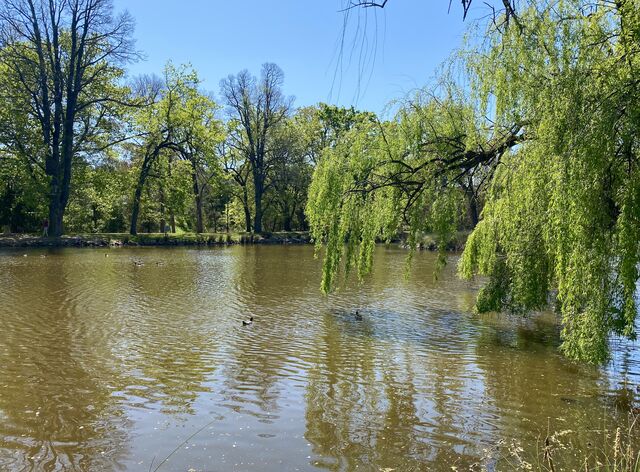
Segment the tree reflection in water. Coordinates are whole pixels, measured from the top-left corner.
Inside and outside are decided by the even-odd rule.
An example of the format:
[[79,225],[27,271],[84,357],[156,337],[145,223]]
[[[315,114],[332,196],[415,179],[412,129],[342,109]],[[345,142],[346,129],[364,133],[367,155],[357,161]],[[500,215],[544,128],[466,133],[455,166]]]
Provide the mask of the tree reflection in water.
[[[404,278],[406,251],[379,248],[372,277],[361,284],[351,280],[327,298],[319,294],[320,263],[310,247],[236,247],[227,249],[122,249],[105,259],[101,251],[79,250],[51,251],[48,258],[24,257],[9,252],[0,253],[0,306],[11,307],[0,316],[0,469],[62,471],[145,470],[162,463],[160,470],[204,469],[273,471],[322,468],[330,470],[374,469],[417,470],[487,465],[500,468],[507,464],[502,456],[510,439],[518,439],[529,455],[548,429],[575,431],[564,436],[577,450],[598,444],[603,425],[617,425],[638,400],[635,385],[640,379],[640,358],[632,346],[616,345],[614,362],[604,370],[571,363],[557,354],[558,328],[550,314],[519,318],[494,314],[477,317],[469,311],[479,282],[467,283],[455,279],[455,259],[435,281],[433,274],[434,254],[416,253],[410,278]],[[243,327],[241,320],[254,315],[254,325]],[[132,258],[144,259],[144,266],[133,265]]]

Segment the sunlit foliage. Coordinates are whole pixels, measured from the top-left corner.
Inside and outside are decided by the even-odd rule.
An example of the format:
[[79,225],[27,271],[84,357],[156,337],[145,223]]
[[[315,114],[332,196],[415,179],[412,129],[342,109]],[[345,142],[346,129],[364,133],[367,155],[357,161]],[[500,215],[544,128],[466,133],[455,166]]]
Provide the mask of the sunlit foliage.
[[323,289],[330,290],[341,267],[357,265],[360,275],[369,270],[373,242],[404,228],[413,235],[425,230],[438,232],[442,248],[459,215],[458,175],[478,172],[486,178],[487,191],[481,221],[470,236],[460,264],[461,276],[487,275],[488,282],[478,296],[478,311],[506,310],[521,313],[553,306],[561,316],[564,353],[573,358],[600,363],[608,358],[611,334],[635,338],[636,301],[640,239],[640,176],[638,172],[640,113],[640,5],[635,0],[589,3],[568,0],[533,2],[518,12],[520,28],[496,29],[492,22],[481,38],[473,37],[461,55],[466,73],[462,96],[442,90],[425,103],[413,97],[391,123],[362,125],[333,150],[325,152],[314,177],[308,209],[316,242],[326,244]]

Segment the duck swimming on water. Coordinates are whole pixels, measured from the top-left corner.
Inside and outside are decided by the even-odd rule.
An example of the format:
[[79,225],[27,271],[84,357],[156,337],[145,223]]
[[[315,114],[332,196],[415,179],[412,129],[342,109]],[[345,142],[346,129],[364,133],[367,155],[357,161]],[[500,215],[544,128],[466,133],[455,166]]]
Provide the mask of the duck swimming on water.
[[363,319],[363,317],[361,313],[357,310],[356,310],[354,314],[355,320],[358,321],[362,321]]
[[242,325],[245,326],[251,325],[253,322],[253,316],[250,316],[249,320],[242,320]]

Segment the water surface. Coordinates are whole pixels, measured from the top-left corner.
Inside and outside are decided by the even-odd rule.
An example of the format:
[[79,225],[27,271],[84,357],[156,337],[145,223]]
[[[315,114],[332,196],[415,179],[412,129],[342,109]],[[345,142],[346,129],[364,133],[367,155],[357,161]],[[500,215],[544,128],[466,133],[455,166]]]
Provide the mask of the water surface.
[[[378,247],[373,276],[363,284],[350,283],[328,298],[319,294],[320,264],[308,246],[206,248],[72,249],[0,251],[0,470],[33,471],[174,471],[393,470],[402,471],[463,469],[476,464],[508,471],[508,462],[492,460],[497,447],[516,438],[529,453],[548,430],[570,430],[567,436],[575,448],[597,447],[602,431],[626,420],[630,403],[637,401],[636,385],[640,382],[640,355],[635,344],[617,343],[613,363],[602,369],[569,362],[557,353],[558,329],[551,314],[518,319],[502,315],[474,316],[471,311],[478,282],[462,282],[455,277],[455,257],[436,281],[433,276],[434,254],[417,253],[408,280],[404,276],[406,251]],[[243,328],[241,320],[254,315],[254,325]],[[351,314],[357,308],[364,315],[360,321]]]

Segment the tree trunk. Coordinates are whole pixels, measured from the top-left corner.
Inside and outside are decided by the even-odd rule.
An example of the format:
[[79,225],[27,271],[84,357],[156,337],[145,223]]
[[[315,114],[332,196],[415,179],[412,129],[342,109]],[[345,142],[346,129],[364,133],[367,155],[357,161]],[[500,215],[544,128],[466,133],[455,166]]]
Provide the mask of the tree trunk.
[[161,233],[165,233],[166,225],[165,210],[166,212],[165,203],[165,198],[164,189],[162,185],[161,184],[159,191],[160,214],[161,215],[160,224],[160,231]]
[[242,201],[245,218],[245,224],[246,232],[251,232],[252,230],[251,216],[250,209],[248,203],[248,193],[245,185],[243,188],[243,197],[244,197]]
[[196,233],[203,233],[204,231],[203,219],[202,210],[202,205],[201,198],[200,194],[199,194],[195,196],[196,210]]
[[[63,145],[62,162],[54,166],[56,170],[52,172],[50,188],[51,188],[49,206],[49,236],[58,237],[62,236],[64,230],[63,223],[63,219],[69,197],[71,176],[72,154],[71,144]],[[62,179],[59,178],[60,169],[62,172]],[[71,135],[68,139],[74,139]]]
[[[63,218],[68,202],[70,194],[70,187],[73,158],[73,146],[74,134],[73,129],[75,118],[73,113],[69,112],[65,122],[65,132],[63,137],[62,158],[62,169],[63,173],[60,191],[59,215],[60,233],[53,235],[60,236],[63,234]],[[75,98],[67,105],[75,110]]]
[[[62,140],[61,152],[55,149],[52,156],[47,160],[46,173],[51,177],[50,186],[49,215],[49,235],[56,237],[62,236],[64,230],[63,225],[63,219],[65,210],[69,199],[71,175],[73,158],[73,114],[69,113],[65,118]],[[76,105],[74,100],[70,105]]]
[[243,202],[245,218],[245,228],[246,232],[250,232],[252,231],[252,227],[250,210],[247,203]]
[[308,229],[306,221],[305,213],[303,208],[299,208],[296,210],[298,222],[298,230],[304,231]]
[[[71,80],[67,85],[67,102],[62,123],[61,149],[59,154],[54,152],[55,170],[52,174],[52,189],[50,207],[50,235],[56,237],[62,236],[64,230],[63,225],[63,219],[70,193],[70,186],[73,158],[74,125],[78,91],[73,90],[73,84]],[[56,99],[56,116],[54,133],[59,136],[59,118],[63,111],[61,98],[59,95]],[[72,59],[70,70],[76,73],[73,78],[78,83],[79,78]],[[57,147],[57,136],[53,143]]]
[[50,177],[49,188],[50,186],[49,201],[49,236],[61,236],[63,231],[62,222],[62,213],[59,208],[60,204],[60,184],[59,180],[60,168],[60,160],[57,133],[54,136],[53,149],[51,155],[48,156],[46,160],[45,173]]
[[162,144],[146,150],[139,177],[134,195],[130,228],[130,235],[137,235],[137,226],[140,206],[140,202],[144,186],[152,165],[163,148],[166,147],[167,142],[163,142]]
[[130,227],[130,235],[137,235],[137,228],[141,197],[146,179],[150,170],[152,159],[158,153],[154,152],[146,155],[144,160],[134,194]]
[[254,197],[255,209],[254,224],[253,226],[256,233],[262,233],[262,222],[263,214],[262,203],[262,199],[264,192],[264,180],[263,176],[257,173],[254,173]]
[[141,197],[145,180],[146,180],[146,172],[141,171],[135,191],[134,196],[132,208],[131,220],[130,227],[130,235],[137,235],[137,228]]
[[52,193],[49,204],[49,236],[58,237],[63,234],[63,213],[60,207],[59,195],[56,188],[54,191],[52,188]]
[[193,190],[195,202],[196,210],[196,233],[203,233],[204,231],[203,221],[202,200],[195,167],[195,162],[192,158],[191,162],[192,164],[192,172]]
[[292,230],[292,215],[290,211],[289,210],[289,205],[285,203],[283,210],[283,230],[287,232],[291,232]]
[[472,193],[469,196],[469,212],[472,225],[471,229],[475,228],[479,221],[479,217],[477,197]]

